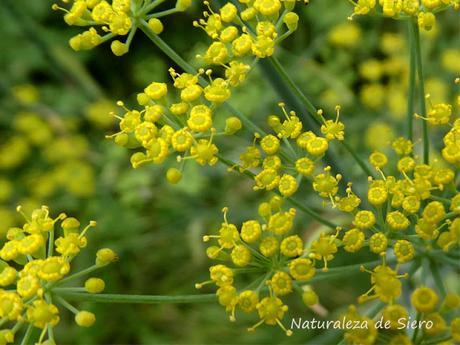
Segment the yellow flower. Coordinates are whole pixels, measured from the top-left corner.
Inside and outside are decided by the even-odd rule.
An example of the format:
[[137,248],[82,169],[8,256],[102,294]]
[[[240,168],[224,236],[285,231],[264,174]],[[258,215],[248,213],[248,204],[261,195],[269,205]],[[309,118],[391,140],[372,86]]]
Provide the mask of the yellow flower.
[[297,190],[298,186],[297,181],[293,176],[288,174],[284,174],[280,179],[278,184],[278,188],[282,196],[288,197],[294,194]]
[[314,190],[322,197],[329,198],[337,193],[338,189],[338,183],[341,179],[341,175],[331,176],[330,172],[330,168],[326,168],[323,173],[319,174],[314,177],[313,186]]
[[405,230],[409,227],[410,223],[408,219],[404,214],[399,211],[392,211],[387,214],[386,219],[387,222],[390,226],[392,230],[401,231]]
[[255,310],[257,305],[259,301],[257,293],[252,290],[245,290],[238,295],[238,305],[244,312],[249,313]]
[[272,16],[278,13],[281,7],[281,2],[278,0],[255,0],[253,5],[256,10],[260,13],[265,16]]
[[386,155],[384,153],[376,151],[377,152],[373,152],[369,157],[369,161],[375,168],[382,169],[388,163],[388,159]]
[[341,24],[332,28],[328,35],[328,40],[331,44],[336,46],[348,48],[352,48],[358,45],[361,39],[362,34],[361,30],[359,26],[353,23],[348,22],[348,23]]
[[50,304],[41,299],[35,301],[27,307],[27,321],[39,328],[44,328],[49,325],[50,326],[54,326],[60,321],[58,308],[54,304]]
[[286,273],[281,271],[277,271],[273,276],[270,281],[270,286],[275,294],[275,295],[279,296],[283,296],[291,293],[292,292],[292,288],[293,286],[291,277]]
[[387,201],[388,194],[386,189],[382,187],[376,186],[378,187],[373,187],[369,188],[367,197],[368,197],[369,202],[373,205],[377,206],[381,206],[383,204]]
[[438,295],[431,289],[427,287],[419,287],[412,293],[411,298],[411,303],[417,311],[424,313],[429,313],[435,310],[438,303],[439,299]]
[[281,254],[288,257],[293,257],[300,256],[303,252],[303,242],[301,238],[297,235],[293,235],[283,239],[281,243],[280,250]]
[[304,258],[299,258],[292,260],[289,264],[289,272],[293,278],[299,281],[307,281],[311,279],[315,275],[316,271],[313,263],[310,259]]
[[262,150],[266,153],[270,155],[272,155],[276,153],[279,149],[280,145],[279,139],[273,135],[268,135],[264,137],[263,137],[260,143]]
[[425,206],[422,213],[423,217],[427,222],[435,224],[442,220],[443,219],[445,215],[445,211],[444,207],[442,203],[438,201],[432,201]]
[[276,237],[269,236],[264,238],[263,238],[261,242],[259,247],[260,251],[264,256],[269,257],[273,256],[278,250],[279,246],[279,242]]
[[78,326],[85,327],[90,327],[95,323],[96,319],[95,315],[93,313],[86,311],[79,311],[75,316],[75,321]]
[[254,331],[256,327],[263,323],[270,325],[274,325],[278,324],[285,331],[288,336],[292,335],[292,330],[286,330],[280,321],[281,321],[288,308],[279,298],[272,296],[270,297],[266,297],[259,302],[256,307],[261,321],[255,325],[249,328],[248,331]]
[[309,257],[318,260],[323,260],[324,264],[323,270],[325,273],[328,269],[327,265],[329,260],[330,262],[334,257],[334,255],[337,251],[337,246],[335,242],[336,238],[335,236],[327,235],[323,232],[317,240],[313,241],[311,245]]
[[405,308],[401,305],[397,304],[393,304],[386,307],[383,311],[383,319],[390,322],[390,325],[391,329],[396,329],[401,326],[400,325],[398,321],[403,319],[407,320],[409,315],[407,309]]
[[413,246],[409,241],[405,240],[397,240],[394,246],[394,252],[398,262],[400,263],[404,263],[409,261],[412,260],[415,254],[415,250]]
[[261,231],[261,226],[259,222],[255,220],[250,220],[248,221],[247,221],[242,224],[241,233],[241,237],[244,241],[248,243],[252,243],[256,241],[260,238],[262,230]]
[[384,254],[386,250],[388,244],[388,240],[386,236],[382,233],[375,233],[370,237],[369,242],[369,248],[373,253],[380,254]]
[[347,231],[344,236],[342,240],[342,241],[344,245],[344,249],[349,252],[355,252],[362,248],[364,244],[365,237],[363,232],[357,229],[352,229],[348,231]]
[[305,176],[311,175],[315,167],[314,162],[310,159],[306,157],[304,157],[296,160],[295,165],[296,171]]
[[283,235],[290,231],[293,225],[293,221],[296,213],[295,209],[291,208],[289,211],[285,212],[280,211],[272,215],[269,220],[268,225],[268,229],[277,235]]
[[7,286],[15,282],[17,277],[17,272],[14,268],[9,266],[5,266],[0,273],[0,286]]
[[22,311],[24,307],[23,302],[20,296],[16,293],[12,291],[8,291],[0,290],[0,317],[5,318],[9,320],[16,321],[20,318]]
[[217,284],[215,285],[222,286],[231,285],[233,282],[233,273],[231,269],[223,265],[216,265],[210,267],[210,276],[212,280]]
[[250,263],[251,259],[251,253],[249,249],[244,245],[240,244],[235,246],[234,247],[231,253],[231,258],[233,263],[238,266],[242,267],[246,266]]
[[277,171],[273,169],[267,168],[255,176],[255,183],[256,181],[255,189],[262,189],[271,190],[277,187],[278,185],[280,180],[280,176],[278,175]]
[[354,218],[353,223],[357,228],[362,229],[366,229],[370,228],[374,225],[376,221],[374,213],[370,211],[365,210],[361,210],[356,213],[356,214]]

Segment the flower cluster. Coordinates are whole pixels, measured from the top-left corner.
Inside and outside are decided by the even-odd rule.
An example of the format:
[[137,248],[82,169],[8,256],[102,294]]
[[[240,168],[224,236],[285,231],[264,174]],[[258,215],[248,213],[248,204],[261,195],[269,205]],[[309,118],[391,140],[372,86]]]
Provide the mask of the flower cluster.
[[[396,161],[396,167],[389,167],[389,154],[379,151],[372,152],[368,160],[375,169],[379,178],[369,177],[369,184],[367,194],[368,209],[357,209],[362,200],[352,192],[350,184],[347,190],[347,195],[343,197],[337,196],[337,183],[330,178],[329,190],[333,193],[326,193],[313,186],[320,196],[331,199],[331,205],[348,214],[352,217],[350,229],[345,229],[341,242],[345,251],[353,253],[368,245],[371,252],[385,256],[389,250],[399,264],[410,262],[419,254],[423,254],[427,250],[436,250],[447,253],[460,244],[460,206],[460,194],[456,193],[455,182],[456,170],[448,166],[447,162],[458,167],[458,148],[455,136],[458,131],[458,119],[444,138],[445,145],[440,155],[445,161],[435,161],[431,164],[419,163],[413,152],[414,146],[412,142],[402,137],[395,139],[392,144],[393,156]],[[386,303],[393,303],[400,295],[402,286],[399,279],[406,275],[398,275],[396,270],[384,264],[370,270],[372,286],[370,290],[360,297],[361,302],[377,298]],[[448,104],[432,104],[425,121],[435,126],[447,125],[452,117],[452,106]],[[415,116],[421,118],[420,114]],[[368,271],[363,267],[363,271]]]
[[65,192],[71,200],[79,201],[94,194],[96,188],[95,169],[87,159],[92,154],[91,141],[78,132],[84,125],[107,128],[112,125],[113,119],[105,114],[116,108],[106,100],[99,100],[93,103],[88,107],[87,114],[88,122],[75,121],[69,117],[62,116],[53,109],[45,105],[37,90],[30,85],[18,85],[12,89],[13,96],[17,103],[17,113],[1,125],[3,134],[0,146],[0,217],[2,221],[0,225],[0,234],[4,235],[17,218],[16,213],[11,211],[11,205],[19,204],[23,205],[25,210],[31,211],[34,205],[51,202],[56,196],[58,192]]
[[[167,172],[167,178],[169,182],[176,183],[180,180],[185,161],[192,159],[201,165],[214,165],[218,160],[218,148],[213,142],[213,137],[219,135],[232,135],[242,128],[242,124],[238,118],[231,116],[226,119],[225,128],[219,133],[214,126],[214,119],[216,108],[230,97],[231,93],[228,80],[218,78],[212,79],[211,70],[201,70],[195,75],[184,73],[180,74],[171,68],[169,73],[173,79],[173,90],[179,94],[177,102],[171,102],[170,92],[166,83],[153,82],[137,95],[137,103],[144,108],[140,111],[127,109],[122,102],[117,103],[127,111],[120,119],[120,132],[109,136],[119,145],[131,148],[142,148],[143,151],[138,151],[131,156],[131,162],[134,168],[146,163],[162,164],[174,151],[177,157],[177,161],[182,163],[180,169],[170,168]],[[200,78],[204,73],[209,77],[210,83],[203,88],[200,84]]]
[[[397,34],[384,34],[380,43],[379,59],[369,59],[359,64],[361,102],[373,111],[387,107],[396,115],[408,113],[408,138],[383,135],[379,126],[374,132],[385,142],[391,138],[391,150],[380,145],[368,158],[372,171],[344,141],[344,124],[339,121],[340,107],[336,107],[336,120],[327,120],[320,109],[316,115],[321,128],[317,131],[308,130],[294,111],[289,112],[280,104],[284,116],[270,115],[267,122],[273,133],[254,133],[254,140],[240,156],[240,162],[233,165],[221,155],[213,140],[218,135],[234,135],[242,126],[240,119],[233,116],[226,119],[224,128],[215,118],[218,106],[230,99],[232,88],[240,86],[257,60],[273,56],[277,44],[297,30],[299,16],[294,12],[295,0],[238,0],[219,5],[205,0],[203,18],[192,22],[211,38],[211,42],[199,57],[206,67],[223,68],[222,73],[206,69],[195,71],[156,36],[163,31],[162,16],[184,10],[191,5],[191,0],[179,0],[173,9],[152,13],[163,1],[136,0],[74,0],[63,19],[70,25],[91,27],[69,40],[74,50],[90,49],[103,42],[119,36],[127,36],[126,41],[112,40],[112,52],[119,56],[127,52],[138,27],[188,74],[169,69],[173,82],[172,92],[165,83],[153,82],[137,95],[139,110],[127,108],[122,101],[117,104],[126,111],[119,124],[120,131],[110,136],[118,145],[137,150],[130,158],[134,168],[150,163],[167,165],[166,179],[174,184],[180,181],[186,160],[193,160],[202,165],[213,165],[220,161],[254,179],[254,190],[272,191],[278,195],[259,205],[258,218],[246,220],[239,227],[227,220],[228,208],[223,208],[224,220],[217,232],[203,237],[204,242],[215,241],[207,250],[207,257],[221,262],[210,267],[210,280],[196,284],[197,289],[211,283],[216,286],[218,300],[234,321],[238,312],[256,313],[260,320],[247,330],[252,331],[262,324],[279,325],[288,336],[293,333],[281,323],[289,308],[284,297],[296,291],[307,306],[318,309],[318,297],[311,287],[315,275],[328,274],[330,262],[340,253],[352,256],[365,249],[382,260],[381,264],[361,265],[360,271],[370,274],[370,288],[357,299],[359,303],[375,300],[383,301],[382,319],[390,323],[391,334],[377,331],[373,316],[360,316],[355,307],[350,307],[347,318],[370,323],[370,327],[345,331],[345,340],[351,344],[373,344],[380,340],[386,344],[411,344],[405,332],[399,332],[398,323],[414,311],[399,304],[405,278],[410,278],[420,267],[421,260],[431,269],[440,294],[425,286],[418,287],[412,294],[411,303],[419,321],[433,324],[411,338],[416,343],[436,343],[439,335],[447,334],[456,341],[460,339],[459,295],[444,293],[443,282],[436,271],[437,259],[453,266],[459,258],[452,253],[460,244],[460,198],[456,181],[460,159],[460,120],[453,117],[454,106],[444,100],[433,102],[427,94],[429,108],[425,115],[424,85],[418,27],[430,31],[435,24],[436,14],[449,8],[458,9],[460,0],[349,0],[354,6],[353,16],[371,14],[406,20],[411,23],[411,68],[406,68],[401,52],[406,44]],[[15,284],[18,275],[16,292],[5,291],[1,293],[15,295],[12,302],[0,304],[9,319],[19,323],[4,333],[5,342],[10,340],[23,321],[46,330],[58,322],[58,311],[51,302],[52,298],[77,314],[76,323],[85,326],[95,322],[92,314],[83,316],[53,289],[70,270],[70,261],[86,243],[85,233],[89,229],[68,231],[67,227],[74,228],[74,221],[63,220],[64,235],[54,242],[51,224],[63,218],[49,219],[47,208],[36,211],[23,229],[11,229],[8,233],[8,241],[0,252],[0,257],[25,265],[20,273],[7,264],[0,276],[0,283]],[[304,210],[311,210],[291,197],[300,189],[304,178],[325,204],[345,214],[343,227],[337,227],[314,211],[308,211],[335,231],[323,231],[306,246],[302,237],[294,234],[296,209],[284,209],[283,201],[289,201]],[[340,141],[366,173],[367,193],[364,198],[350,181],[342,191],[340,166],[320,165],[320,160],[328,153],[331,141]],[[361,41],[361,31],[353,22],[334,28],[327,37],[332,45],[347,49],[357,46]],[[418,157],[412,126],[415,92],[420,92],[420,113],[413,117],[423,120],[423,158]],[[314,107],[286,74],[279,73],[283,83],[314,116]],[[443,138],[443,148],[429,144],[427,126],[451,126]],[[456,51],[443,57],[448,70],[457,71]],[[116,258],[113,252],[106,250],[100,254],[95,267]],[[411,94],[407,103],[403,87],[409,70]],[[167,161],[170,156],[181,165],[172,168]],[[21,284],[23,278],[38,282]],[[60,256],[53,256],[54,244]],[[27,151],[18,144],[21,155]],[[14,165],[18,154],[8,163]],[[329,91],[324,98],[334,98]],[[409,272],[404,266],[411,262]],[[43,134],[33,132],[34,138]]]
[[[49,338],[48,342],[53,343],[53,327],[57,325],[60,319],[59,312],[56,302],[75,314],[75,321],[79,326],[86,327],[92,326],[96,319],[94,314],[85,310],[78,310],[66,301],[64,284],[117,260],[117,255],[110,249],[106,248],[98,250],[94,265],[80,272],[70,275],[72,261],[87,244],[87,233],[91,227],[96,226],[96,222],[92,221],[85,228],[81,229],[80,223],[77,219],[61,214],[55,218],[51,218],[47,207],[43,206],[39,209],[35,209],[29,217],[22,212],[22,208],[18,206],[18,212],[22,213],[27,222],[21,227],[14,227],[9,229],[6,237],[6,241],[0,249],[0,296],[0,313],[2,328],[0,332],[0,344],[14,343],[14,335],[25,325],[38,328],[43,330],[38,343],[43,344],[47,333]],[[105,284],[102,279],[92,277],[85,282],[85,287],[81,289],[90,293],[103,292]],[[13,323],[13,327],[5,328],[9,323]],[[60,221],[60,228],[56,227]]]
[[282,197],[291,197],[297,190],[302,178],[309,178],[313,173],[317,164],[325,154],[329,147],[329,143],[333,140],[344,140],[344,124],[339,121],[340,107],[336,107],[337,115],[336,120],[325,120],[322,111],[318,111],[318,116],[322,119],[321,134],[316,135],[313,131],[304,131],[302,122],[294,111],[287,112],[283,103],[279,103],[283,113],[281,118],[276,115],[272,115],[267,118],[268,124],[275,134],[267,134],[262,136],[256,132],[253,145],[248,147],[240,156],[239,170],[244,171],[249,169],[262,168],[254,177],[255,184],[254,189],[271,191],[277,188]]
[[384,16],[398,19],[401,18],[413,17],[417,18],[419,27],[429,31],[435,24],[436,19],[435,14],[446,9],[451,7],[457,10],[460,8],[460,4],[459,0],[378,0],[380,1],[372,0],[350,0],[354,5],[354,10],[351,18],[355,15],[364,15],[375,12]]
[[[308,256],[304,248],[304,242],[300,236],[291,234],[294,227],[295,209],[283,210],[283,199],[275,195],[269,202],[260,203],[258,213],[261,220],[253,219],[247,220],[239,227],[227,220],[227,208],[223,208],[224,220],[217,234],[206,235],[202,238],[206,242],[214,239],[218,244],[207,247],[207,255],[211,259],[223,262],[210,267],[210,280],[196,285],[197,289],[206,284],[215,284],[218,288],[216,294],[220,303],[230,315],[230,320],[235,321],[237,309],[247,313],[257,312],[261,320],[247,330],[252,331],[261,324],[278,325],[285,331],[287,335],[291,335],[292,331],[286,329],[281,322],[288,308],[281,298],[296,291],[307,305],[315,305],[317,301],[317,296],[310,286],[304,284],[314,277],[316,270],[315,266],[316,254],[320,253],[319,247],[327,247],[327,245],[312,246],[318,249],[314,255]],[[246,274],[251,276],[251,283],[243,288],[239,287],[244,280]],[[334,246],[332,238],[330,246]],[[258,277],[252,279],[253,275]]]
[[[444,159],[448,162],[453,165],[458,166],[460,162],[460,119],[456,119],[452,127],[447,134],[443,137],[444,146],[441,152]],[[451,112],[451,106],[444,104],[438,104],[436,109],[431,110],[428,115],[428,122],[430,123],[442,121],[442,117],[444,117]]]
[[[395,303],[388,305],[374,318],[367,316],[360,315],[355,306],[350,306],[347,312],[344,316],[346,320],[364,322],[368,328],[356,328],[346,330],[344,336],[349,344],[354,344],[371,345],[375,343],[380,339],[386,339],[385,343],[391,345],[409,345],[413,343],[409,337],[409,331],[416,332],[412,339],[417,343],[420,339],[433,340],[440,344],[439,337],[449,335],[455,343],[460,341],[460,317],[458,313],[460,305],[460,295],[448,292],[442,300],[433,289],[423,286],[414,290],[411,295],[410,301],[411,307],[407,308],[400,304]],[[410,318],[413,311],[420,315],[416,318]]]
[[265,58],[273,55],[276,45],[294,32],[297,28],[299,17],[293,10],[295,6],[296,0],[281,1],[277,0],[256,0],[252,1],[240,0],[238,6],[229,1],[219,8],[219,12],[214,12],[207,0],[203,2],[208,7],[208,11],[203,12],[204,18],[194,22],[194,26],[202,28],[212,40],[204,56],[198,55],[209,65],[215,65],[224,66],[226,75],[231,75],[234,70],[249,71],[249,66],[241,62],[248,56],[253,56],[257,58]]
[[[340,249],[347,253],[355,253],[366,247],[371,252],[382,256],[383,262],[369,270],[362,265],[361,271],[371,274],[371,288],[358,299],[360,303],[377,299],[391,306],[402,295],[402,278],[408,278],[408,273],[399,274],[400,265],[411,261],[428,250],[444,255],[459,244],[459,197],[454,184],[456,171],[445,164],[458,165],[458,153],[456,136],[458,131],[458,119],[444,138],[446,147],[442,150],[443,163],[437,160],[431,164],[420,163],[414,153],[414,143],[400,136],[391,143],[392,152],[374,151],[369,158],[370,164],[374,167],[377,177],[369,176],[367,196],[365,203],[352,189],[352,183],[348,184],[345,195],[341,195],[339,185],[341,175],[332,176],[330,167],[325,167],[323,171],[314,175],[315,166],[327,151],[329,140],[344,140],[344,125],[338,120],[340,108],[337,107],[337,120],[325,120],[319,110],[323,123],[321,131],[325,137],[302,131],[302,124],[294,112],[288,114],[284,108],[284,104],[280,104],[285,117],[283,122],[275,115],[268,117],[268,123],[275,133],[262,136],[256,133],[254,143],[241,154],[238,168],[242,172],[262,167],[262,171],[254,175],[255,184],[254,189],[275,190],[284,198],[291,197],[297,190],[302,176],[309,176],[313,188],[325,203],[351,216],[350,224],[332,234],[324,232],[306,248],[298,235],[284,236],[291,229],[295,208],[286,213],[281,211],[279,203],[283,198],[275,197],[268,203],[263,203],[259,208],[259,215],[266,221],[248,220],[239,228],[225,220],[217,235],[204,236],[205,242],[215,237],[220,245],[208,247],[207,254],[212,259],[230,261],[236,268],[223,264],[210,267],[211,280],[205,283],[215,283],[219,288],[217,295],[233,319],[236,310],[240,307],[244,311],[258,311],[261,320],[258,324],[279,324],[287,308],[282,300],[273,300],[295,290],[303,291],[297,280],[303,281],[300,271],[293,270],[294,264],[301,263],[306,282],[313,277],[317,260],[323,263],[323,272],[327,272],[329,263]],[[443,103],[431,104],[426,118],[416,115],[434,126],[449,124],[452,116],[452,105]],[[256,279],[257,290],[238,289],[233,283],[235,274],[258,272],[262,278]],[[266,319],[265,304],[270,302],[277,319]],[[258,300],[265,283],[268,287],[269,297]],[[386,260],[387,255],[399,264],[393,269]],[[285,248],[292,248],[292,261],[280,259],[289,256]],[[249,303],[252,308],[241,307],[241,303]],[[252,305],[244,299],[251,295]],[[295,139],[296,148],[290,143],[289,139]],[[390,161],[395,161],[395,167],[388,167]],[[296,171],[296,177],[289,173],[283,171]],[[311,294],[311,288],[307,286],[306,291]]]
[[163,25],[160,18],[173,13],[184,11],[191,6],[191,0],[178,0],[173,8],[162,11],[153,12],[163,1],[158,1],[148,0],[144,1],[126,0],[114,0],[110,1],[100,0],[75,0],[67,1],[63,0],[64,3],[70,3],[69,9],[59,7],[57,4],[52,5],[54,10],[61,10],[65,12],[64,19],[69,26],[89,27],[89,29],[71,38],[69,42],[70,46],[76,51],[91,49],[103,43],[112,39],[127,36],[125,43],[118,39],[112,40],[111,49],[115,55],[120,56],[128,52],[132,40],[138,28],[143,22],[151,28],[155,34],[160,34],[163,30]]

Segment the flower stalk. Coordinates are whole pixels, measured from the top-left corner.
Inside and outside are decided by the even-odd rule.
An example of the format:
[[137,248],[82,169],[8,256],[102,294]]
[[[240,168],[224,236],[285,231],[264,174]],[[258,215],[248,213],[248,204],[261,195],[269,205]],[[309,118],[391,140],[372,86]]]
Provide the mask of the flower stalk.
[[[417,23],[413,19],[412,24],[414,35],[414,43],[412,47],[411,45],[411,50],[414,50],[416,61],[417,72],[418,80],[418,94],[419,98],[420,114],[423,118],[427,118],[426,103],[425,98],[424,75],[421,52],[420,32]],[[429,164],[429,145],[428,126],[427,121],[422,121],[422,129],[423,151],[423,160],[424,164]]]
[[68,300],[107,303],[121,303],[144,304],[173,303],[177,303],[181,304],[186,303],[198,303],[215,302],[217,298],[216,294],[184,295],[171,296],[151,295],[136,295],[114,294],[94,294],[74,292],[59,291],[58,294]]
[[409,45],[410,49],[409,70],[409,78],[408,93],[407,116],[407,138],[412,141],[413,139],[413,126],[414,112],[414,108],[416,89],[416,62],[415,41],[415,37],[414,26],[412,21],[408,21],[408,27]]

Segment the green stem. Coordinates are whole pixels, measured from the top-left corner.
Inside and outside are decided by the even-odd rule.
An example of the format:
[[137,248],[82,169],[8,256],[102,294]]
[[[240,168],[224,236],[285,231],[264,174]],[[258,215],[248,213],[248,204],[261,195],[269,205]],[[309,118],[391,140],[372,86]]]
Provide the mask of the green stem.
[[429,198],[434,200],[439,201],[443,203],[446,203],[450,205],[451,204],[451,200],[443,197],[441,197],[434,195],[430,195],[430,197]]
[[29,324],[23,338],[22,337],[21,345],[26,345],[30,344],[30,338],[32,334],[33,326],[32,324]]
[[148,16],[150,18],[159,18],[172,14],[176,13],[181,11],[176,8],[171,8],[171,9],[158,12]]
[[353,157],[360,167],[367,175],[368,176],[375,176],[374,174],[365,163],[345,140],[340,140],[342,141],[339,141],[342,145]]
[[[426,106],[425,97],[424,80],[424,76],[421,53],[420,34],[418,25],[416,21],[412,19],[412,23],[414,34],[414,48],[416,59],[417,70],[418,80],[418,88],[420,107],[420,115],[424,118],[426,118]],[[424,164],[429,164],[429,145],[428,128],[427,121],[423,119],[422,123],[423,149],[423,160]]]
[[321,125],[321,121],[317,114],[317,109],[313,104],[300,89],[288,74],[278,60],[278,59],[272,56],[267,59],[274,70],[275,70],[285,84],[301,102],[311,116],[311,118],[318,124],[316,125]]
[[55,341],[54,340],[54,333],[53,326],[49,325],[48,326],[48,336],[49,340]]
[[455,217],[459,214],[456,212],[451,212],[447,213],[444,217],[443,220],[448,219],[454,217]]
[[23,326],[24,322],[25,321],[21,321],[17,322],[11,330],[14,334],[15,333]]
[[162,296],[160,295],[133,295],[111,294],[95,294],[59,291],[58,294],[63,297],[70,300],[104,303],[122,303],[145,304],[172,303],[194,303],[213,302],[217,300],[217,296],[215,294],[193,295]]
[[55,298],[55,300],[63,306],[74,314],[77,315],[79,312],[80,311],[65,300],[65,299],[58,295],[56,295]]
[[[325,280],[331,280],[354,274],[360,273],[360,267],[363,266],[367,269],[372,269],[381,264],[382,264],[382,260],[377,260],[373,261],[367,262],[362,263],[339,267],[331,268],[326,272],[322,272],[315,276],[310,280],[308,282],[309,284]],[[390,259],[392,260],[387,260],[387,264],[393,264],[397,259]]]
[[59,281],[55,284],[55,286],[59,286],[71,281],[88,274],[104,266],[94,265],[93,265],[81,271],[71,275],[66,278]]
[[434,339],[431,340],[427,342],[424,341],[423,340],[422,345],[436,345],[445,342],[447,342],[452,339],[452,336],[448,335],[450,336],[445,336],[440,338]]
[[433,278],[440,293],[443,298],[446,296],[446,289],[444,285],[443,281],[437,262],[433,260],[430,260],[430,267]]
[[86,289],[83,287],[67,287],[59,288],[61,287],[56,287],[51,290],[54,292],[62,292],[60,291],[69,292],[86,292]]
[[413,129],[414,107],[415,96],[416,86],[415,88],[416,80],[416,65],[415,42],[415,37],[414,28],[410,20],[408,29],[409,35],[410,54],[409,67],[409,82],[408,93],[407,116],[407,138],[412,141],[413,139]]
[[429,275],[430,269],[430,261],[428,257],[423,257],[422,260],[422,281],[425,286],[426,284],[426,282]]
[[[322,217],[315,211],[307,206],[305,206],[301,203],[291,197],[287,197],[286,200],[292,205],[298,208],[312,218],[325,225],[333,229],[337,228],[337,225],[327,220]],[[229,167],[234,167],[238,165],[234,162],[219,155],[217,156],[221,162]],[[245,170],[245,171],[242,173],[253,180],[255,175],[252,172]],[[274,192],[278,194],[280,193]]]
[[54,244],[54,229],[53,229],[49,232],[48,247],[48,257],[49,257],[53,256]]
[[[55,293],[60,302],[63,297],[69,300],[105,303],[122,303],[147,304],[170,303],[193,303],[214,302],[217,298],[215,294],[193,295],[164,296],[162,295],[133,295],[111,294],[96,294],[84,293],[61,290],[55,290]],[[315,282],[327,279],[332,279],[341,277],[360,272],[359,268],[362,264],[367,268],[372,268],[382,263],[380,259],[375,261],[367,262],[360,264],[332,268],[327,272],[321,274],[313,278],[309,282]],[[388,260],[387,263],[391,263],[395,260]]]
[[457,270],[458,269],[460,268],[460,264],[459,260],[453,259],[444,255],[443,253],[438,254],[440,255],[432,256],[433,259],[444,263],[450,265],[454,266]]
[[[415,327],[415,328],[412,338],[412,343],[416,344],[417,335],[418,337],[419,327]],[[420,319],[421,321],[422,314],[419,312],[417,312],[416,317],[417,324],[419,324]]]
[[147,14],[149,12],[154,9],[165,1],[166,0],[156,0],[151,3],[141,10],[140,14],[143,15]]

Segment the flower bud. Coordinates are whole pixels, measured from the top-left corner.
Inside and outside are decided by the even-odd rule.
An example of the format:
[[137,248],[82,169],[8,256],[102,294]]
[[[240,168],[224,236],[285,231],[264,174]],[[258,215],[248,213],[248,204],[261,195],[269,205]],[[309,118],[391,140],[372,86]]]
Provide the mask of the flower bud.
[[304,288],[304,292],[302,294],[302,299],[304,303],[308,306],[312,306],[318,303],[318,297],[316,293],[310,288],[308,287],[309,288]]
[[111,44],[111,49],[114,55],[119,56],[121,56],[127,53],[129,49],[127,44],[124,43],[118,40],[114,40]]
[[155,18],[151,18],[148,22],[149,27],[151,28],[154,33],[158,35],[159,34],[163,32],[164,28],[163,24],[162,23],[159,19]]
[[297,29],[298,25],[299,18],[297,14],[293,12],[289,12],[284,16],[283,21],[286,25],[288,27],[289,31],[294,31]]
[[177,184],[182,178],[182,174],[178,169],[174,168],[170,168],[167,170],[166,177],[168,182],[172,184]]
[[[296,4],[296,0],[284,0],[284,6],[286,10],[292,11],[294,8]],[[305,2],[308,4],[308,1]]]
[[178,9],[180,11],[184,11],[190,7],[192,2],[191,0],[177,0],[176,5],[176,9]]
[[460,297],[458,294],[452,293],[448,293],[445,298],[443,303],[443,307],[448,310],[452,310],[458,308],[460,305]]
[[62,229],[64,230],[64,234],[66,234],[74,232],[78,232],[80,227],[80,223],[76,218],[70,217],[68,218],[66,218],[61,224]]
[[137,94],[137,101],[139,105],[144,106],[150,101],[150,99],[146,94],[142,92],[142,93]]
[[271,213],[271,208],[269,203],[268,202],[264,202],[259,205],[258,212],[261,217],[269,217]]
[[436,19],[434,14],[430,12],[420,12],[418,15],[418,23],[419,27],[427,31],[431,30],[432,28],[435,24]]
[[81,311],[75,315],[75,321],[77,324],[78,325],[82,327],[90,327],[95,323],[96,319],[95,315],[93,313],[86,311]]
[[268,125],[272,128],[274,128],[280,125],[280,120],[278,116],[274,115],[270,115],[267,119],[267,121]]
[[108,263],[114,262],[118,260],[118,257],[116,253],[112,250],[108,248],[104,248],[97,251],[96,256],[96,265],[100,266],[104,266],[110,264]]
[[116,144],[123,147],[124,145],[125,147],[129,140],[129,138],[128,134],[124,133],[121,133],[116,135],[114,140],[115,144]]
[[69,40],[69,44],[71,48],[75,51],[79,51],[81,48],[80,49],[81,43],[81,39],[80,35],[76,35]]
[[237,14],[237,10],[236,6],[229,2],[225,4],[220,10],[221,19],[225,22],[229,23],[233,21],[235,18]]
[[136,152],[131,156],[130,161],[132,165],[135,169],[139,167],[140,165],[146,161],[147,157],[145,153],[141,152]]
[[105,283],[102,279],[92,277],[94,278],[89,278],[85,283],[85,288],[87,292],[95,294],[98,293],[102,292],[105,288]]
[[225,134],[230,135],[232,135],[239,131],[242,127],[242,124],[239,118],[235,117],[230,117],[226,119]]
[[272,211],[273,211],[279,210],[283,203],[283,199],[279,196],[273,196],[270,200],[270,204]]

